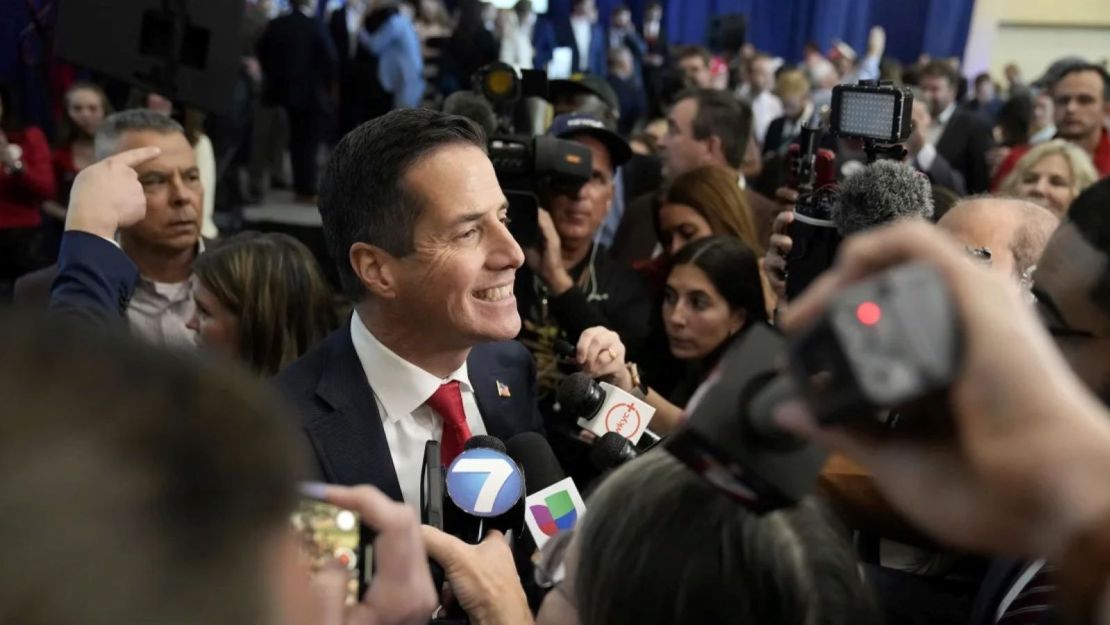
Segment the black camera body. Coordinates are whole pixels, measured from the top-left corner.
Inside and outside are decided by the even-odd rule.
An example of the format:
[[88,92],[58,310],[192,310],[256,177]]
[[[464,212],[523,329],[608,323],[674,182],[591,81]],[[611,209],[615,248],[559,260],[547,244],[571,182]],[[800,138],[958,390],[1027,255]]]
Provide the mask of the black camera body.
[[[835,165],[836,157],[831,151],[819,147],[822,134],[825,130],[819,120],[812,120],[802,130],[798,142],[789,148],[787,163],[787,185],[800,192],[795,207],[795,220],[788,231],[794,245],[787,259],[786,291],[788,300],[797,297],[812,281],[832,264],[842,238],[831,219],[832,212],[838,203]],[[828,132],[839,138],[862,140],[869,164],[879,158],[905,159],[906,152],[901,143],[907,140],[911,132],[913,96],[909,89],[896,87],[889,81],[861,81],[856,85],[839,85],[834,87]]]
[[[906,264],[843,290],[814,327],[797,339],[789,342],[767,326],[756,324],[745,330],[722,358],[720,364],[687,405],[688,419],[679,431],[663,442],[664,448],[728,496],[759,514],[795,504],[812,490],[826,459],[825,451],[780,429],[774,419],[776,407],[789,400],[804,399],[821,423],[858,427],[891,427],[878,421],[879,415],[943,393],[955,379],[961,360],[962,336],[950,294],[936,270],[924,264]],[[789,363],[786,371],[781,370],[784,356]]]
[[488,155],[493,164],[499,183],[509,202],[510,231],[521,247],[536,247],[540,239],[538,223],[539,198],[550,190],[574,193],[589,181],[592,170],[592,155],[585,145],[539,134],[533,137],[494,137],[489,140]]
[[[499,183],[509,202],[510,231],[521,247],[536,247],[540,240],[538,221],[539,197],[550,191],[574,193],[589,181],[592,171],[592,156],[588,148],[580,144],[543,135],[527,106],[527,98],[547,99],[548,85],[546,74],[539,70],[525,70],[520,74],[509,64],[495,62],[481,68],[472,76],[473,90],[489,102],[498,119],[498,133],[488,139],[487,151],[498,178]],[[519,126],[528,126],[525,132],[516,132]]]

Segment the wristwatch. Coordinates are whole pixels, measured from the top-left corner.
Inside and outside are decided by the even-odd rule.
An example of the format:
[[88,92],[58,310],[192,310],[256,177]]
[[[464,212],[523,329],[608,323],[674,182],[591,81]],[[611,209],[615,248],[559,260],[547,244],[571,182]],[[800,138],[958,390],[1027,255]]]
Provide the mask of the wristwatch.
[[626,368],[630,377],[632,388],[632,394],[638,399],[645,400],[649,389],[642,379],[637,365],[632,362],[626,362]]

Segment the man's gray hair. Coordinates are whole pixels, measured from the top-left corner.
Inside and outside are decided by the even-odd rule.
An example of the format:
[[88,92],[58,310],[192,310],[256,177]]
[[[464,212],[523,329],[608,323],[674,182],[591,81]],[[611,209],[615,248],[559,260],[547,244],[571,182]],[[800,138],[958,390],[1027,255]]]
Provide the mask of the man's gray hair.
[[163,114],[146,109],[131,109],[115,113],[105,118],[96,132],[94,141],[95,159],[100,160],[119,152],[120,140],[124,132],[134,132],[149,131],[162,134],[180,133],[184,135],[184,129],[178,122]]

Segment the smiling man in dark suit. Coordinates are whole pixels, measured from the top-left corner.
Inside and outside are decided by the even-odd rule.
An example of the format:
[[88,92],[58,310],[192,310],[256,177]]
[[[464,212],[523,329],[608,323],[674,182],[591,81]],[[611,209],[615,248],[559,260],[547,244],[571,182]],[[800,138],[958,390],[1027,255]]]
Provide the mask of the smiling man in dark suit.
[[526,348],[512,341],[521,327],[513,291],[514,274],[524,261],[523,253],[506,228],[507,203],[486,153],[483,132],[470,120],[423,109],[399,109],[358,127],[338,142],[321,184],[320,207],[326,241],[347,293],[356,303],[350,322],[278,376],[276,382],[298,409],[324,479],[346,485],[368,483],[411,505],[419,505],[421,468],[426,440],[440,440],[443,463],[449,463],[471,435],[486,434],[505,439],[523,431],[543,429],[535,400],[535,365]]

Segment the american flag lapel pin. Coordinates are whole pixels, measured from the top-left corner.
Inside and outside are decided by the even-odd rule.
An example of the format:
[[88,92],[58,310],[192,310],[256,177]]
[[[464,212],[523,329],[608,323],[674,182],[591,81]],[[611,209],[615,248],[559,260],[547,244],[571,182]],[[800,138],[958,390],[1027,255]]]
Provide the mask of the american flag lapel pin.
[[496,384],[498,396],[502,398],[511,398],[511,393],[510,388],[499,380],[495,380]]

